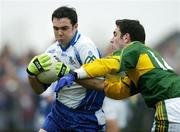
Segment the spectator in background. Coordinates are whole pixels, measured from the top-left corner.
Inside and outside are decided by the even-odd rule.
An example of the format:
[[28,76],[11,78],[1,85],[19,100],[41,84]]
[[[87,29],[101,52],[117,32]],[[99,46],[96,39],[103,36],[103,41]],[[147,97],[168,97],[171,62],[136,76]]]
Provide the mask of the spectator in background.
[[23,69],[25,65],[27,65],[25,61],[22,61],[24,57],[27,59],[28,54],[26,55],[21,55],[22,58],[17,57],[19,56],[14,55],[9,45],[5,45],[0,56],[0,108],[0,131],[20,131],[20,130],[24,131],[25,129],[28,131],[33,131],[34,123],[34,115],[35,111],[34,106],[36,105],[35,101],[37,101],[33,96],[32,91],[28,88],[29,86],[27,82],[27,78],[25,77],[26,73]]
[[37,113],[37,121],[36,128],[39,129],[43,124],[45,119],[51,111],[52,105],[53,107],[53,102],[54,102],[56,98],[54,92],[51,88],[48,88],[47,90],[40,95],[39,104],[38,110]]

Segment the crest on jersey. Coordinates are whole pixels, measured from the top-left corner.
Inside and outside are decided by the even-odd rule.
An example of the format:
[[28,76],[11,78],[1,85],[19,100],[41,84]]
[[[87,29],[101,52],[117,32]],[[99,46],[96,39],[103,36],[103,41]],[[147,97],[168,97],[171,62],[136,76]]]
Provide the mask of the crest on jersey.
[[85,60],[85,63],[88,63],[96,59],[96,58],[93,54],[91,50],[90,52],[89,50],[88,55]]
[[97,58],[93,55],[89,56],[87,56],[86,60],[85,58],[85,63],[88,63],[96,59]]

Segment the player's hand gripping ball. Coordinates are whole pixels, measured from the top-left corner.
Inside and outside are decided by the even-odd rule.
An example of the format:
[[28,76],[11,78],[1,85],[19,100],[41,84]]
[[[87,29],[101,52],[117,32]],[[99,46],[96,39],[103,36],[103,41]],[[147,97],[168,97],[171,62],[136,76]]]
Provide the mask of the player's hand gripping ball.
[[56,68],[57,62],[60,62],[56,56],[52,56],[54,55],[48,53],[48,57],[49,55],[50,57],[48,61],[50,61],[51,65],[49,66],[48,70],[40,72],[37,76],[38,80],[43,83],[46,84],[50,84],[54,82],[59,78],[56,74],[58,74],[56,72]]
[[27,73],[31,76],[37,76],[38,80],[42,83],[46,84],[50,84],[55,81],[67,74],[71,71],[70,67],[67,66],[62,62],[55,56],[52,54],[48,53],[44,53],[39,55],[38,55],[33,58],[29,64],[27,69]]

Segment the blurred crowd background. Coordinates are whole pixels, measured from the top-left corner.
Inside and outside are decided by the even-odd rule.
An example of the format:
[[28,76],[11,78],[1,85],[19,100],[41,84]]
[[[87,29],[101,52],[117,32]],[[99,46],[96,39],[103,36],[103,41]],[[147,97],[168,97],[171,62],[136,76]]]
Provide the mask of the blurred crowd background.
[[[42,1],[34,2],[37,6],[33,10],[29,10],[28,6],[33,5],[32,1],[26,4],[21,1],[8,1],[6,2],[0,1],[0,25],[1,32],[0,37],[0,132],[34,132],[38,130],[47,114],[50,110],[54,95],[48,94],[48,93],[38,97],[31,89],[27,79],[26,67],[33,56],[43,51],[51,41],[53,38],[51,23],[51,11],[58,7],[55,2],[51,7],[46,10],[49,12],[46,17],[48,21],[44,19],[45,15],[42,16],[42,21],[40,14],[43,14],[44,9],[49,5],[51,5],[49,1],[47,0],[45,5]],[[121,1],[121,8],[118,7],[116,0],[107,1],[109,0],[100,0],[100,2],[96,2],[94,6],[94,10],[98,10],[97,14],[92,13],[91,10],[86,11],[90,5],[94,4],[93,2],[89,3],[85,2],[81,4],[74,2],[73,1],[72,6],[76,7],[79,15],[80,30],[82,31],[94,40],[98,47],[100,47],[102,54],[108,51],[108,42],[112,34],[114,26],[114,21],[121,16],[124,18],[132,18],[139,19],[145,27],[147,35],[147,45],[156,49],[163,57],[167,61],[169,65],[173,67],[178,74],[180,74],[180,27],[173,22],[180,22],[180,15],[178,12],[180,6],[178,0],[174,0],[175,4],[169,2],[162,2],[158,1],[154,6],[151,2],[145,4],[139,1],[139,5],[142,8],[137,8],[133,5],[139,6],[135,2],[129,4],[130,8],[128,8],[129,14],[124,12],[129,5],[124,1]],[[146,132],[150,131],[153,120],[154,109],[149,109],[145,104],[140,94],[118,102],[119,106],[114,105],[114,108],[117,108],[118,114],[110,115],[116,117],[120,128],[119,131],[124,132]],[[110,104],[113,105],[113,101],[106,98],[106,102],[103,107],[112,114],[110,107],[107,109]],[[82,11],[88,12],[88,18],[82,14]],[[28,17],[27,19],[23,19],[22,11]],[[102,12],[106,12],[105,17],[99,17]],[[19,14],[15,14],[15,9],[18,9],[19,6]],[[157,14],[151,13],[157,8],[158,10]],[[32,25],[33,21],[38,24],[34,27]],[[40,6],[42,6],[41,12],[37,12]],[[63,4],[67,5],[64,0],[59,6]],[[29,18],[34,20],[29,23]],[[33,30],[31,31],[29,27],[31,25]],[[33,38],[40,41],[32,41]],[[164,34],[163,32],[165,28],[166,26],[166,31]],[[151,5],[150,13],[148,9]],[[163,16],[163,12],[168,13]],[[96,17],[98,19],[92,19],[92,17]],[[27,32],[32,32],[32,34],[27,34]],[[159,9],[163,7],[163,11]],[[146,9],[146,13],[142,11]],[[134,12],[136,14],[129,15]],[[33,14],[31,18],[29,14]],[[93,28],[89,28],[90,24]],[[113,10],[110,13],[109,9]],[[126,7],[122,6],[123,3]],[[99,9],[103,6],[102,10]],[[156,7],[155,5],[161,5]],[[170,22],[172,22],[172,27]]]

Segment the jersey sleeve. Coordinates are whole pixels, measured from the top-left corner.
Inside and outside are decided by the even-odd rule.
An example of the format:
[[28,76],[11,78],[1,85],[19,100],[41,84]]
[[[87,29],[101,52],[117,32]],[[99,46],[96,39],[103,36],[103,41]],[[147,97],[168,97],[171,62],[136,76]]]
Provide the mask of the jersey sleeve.
[[107,97],[114,99],[123,99],[129,97],[138,93],[139,93],[138,89],[135,85],[129,78],[127,75],[124,75],[122,76],[118,74],[112,75],[113,74],[108,74],[105,79],[104,84],[104,91]]
[[110,58],[105,58],[97,59],[94,61],[90,63],[86,64],[83,65],[83,68],[86,72],[88,77],[91,78],[98,77],[102,77],[109,73],[117,73],[119,70],[119,60],[112,57]]
[[129,81],[128,77],[121,77],[116,75],[112,75],[108,74],[106,77],[105,81],[104,82],[104,91],[107,97],[114,99],[122,99],[126,98],[130,96],[130,90],[128,86],[130,86],[130,79]]

